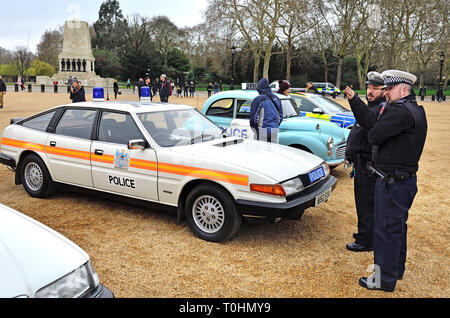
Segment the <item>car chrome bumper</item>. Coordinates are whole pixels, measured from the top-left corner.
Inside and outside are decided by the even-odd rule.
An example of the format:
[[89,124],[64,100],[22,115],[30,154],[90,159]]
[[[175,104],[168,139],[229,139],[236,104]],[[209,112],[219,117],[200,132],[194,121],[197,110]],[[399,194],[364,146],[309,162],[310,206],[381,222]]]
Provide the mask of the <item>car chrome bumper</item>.
[[315,205],[315,198],[330,189],[334,190],[338,180],[333,176],[329,175],[327,178],[297,194],[288,197],[286,202],[282,203],[268,203],[245,200],[236,200],[237,209],[245,216],[258,217],[264,217],[273,219],[280,218],[288,218],[303,214],[304,210]]

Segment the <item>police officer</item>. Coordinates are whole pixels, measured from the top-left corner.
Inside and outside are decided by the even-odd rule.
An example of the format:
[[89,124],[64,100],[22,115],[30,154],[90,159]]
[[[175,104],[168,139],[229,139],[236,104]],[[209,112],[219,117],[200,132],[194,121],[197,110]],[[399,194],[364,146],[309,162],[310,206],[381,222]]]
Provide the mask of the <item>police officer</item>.
[[[373,251],[373,245],[374,205],[374,198],[376,177],[369,173],[366,167],[366,163],[372,160],[372,146],[368,143],[367,138],[368,131],[376,120],[382,106],[386,104],[382,88],[384,84],[380,73],[376,72],[370,72],[367,76],[367,94],[368,106],[352,91],[348,99],[350,106],[357,114],[357,122],[352,129],[348,138],[346,150],[346,164],[353,163],[354,168],[351,174],[354,178],[354,188],[357,217],[358,221],[357,224],[358,232],[354,234],[355,242],[346,245],[348,250],[356,252]],[[364,110],[365,117],[360,115],[359,109]]]
[[379,117],[368,133],[368,142],[374,145],[372,150],[374,167],[369,167],[378,177],[375,188],[374,250],[374,257],[375,273],[368,277],[361,277],[358,282],[362,287],[372,290],[382,290],[388,292],[394,292],[397,280],[402,279],[404,274],[407,250],[407,222],[409,210],[417,192],[417,176],[418,164],[424,147],[427,131],[427,121],[424,109],[416,103],[415,96],[412,87],[417,78],[413,74],[396,70],[382,72],[384,93],[388,104],[381,109]]

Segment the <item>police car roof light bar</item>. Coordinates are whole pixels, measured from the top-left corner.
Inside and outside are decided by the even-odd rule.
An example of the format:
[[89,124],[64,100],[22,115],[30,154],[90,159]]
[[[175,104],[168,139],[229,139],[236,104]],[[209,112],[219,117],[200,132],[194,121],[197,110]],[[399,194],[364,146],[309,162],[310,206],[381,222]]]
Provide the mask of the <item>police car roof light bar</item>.
[[150,88],[146,86],[145,86],[141,88],[141,96],[140,100],[141,104],[150,104],[151,100],[150,93]]
[[105,101],[104,96],[104,89],[101,87],[94,87],[93,90],[93,101],[96,102],[101,102]]

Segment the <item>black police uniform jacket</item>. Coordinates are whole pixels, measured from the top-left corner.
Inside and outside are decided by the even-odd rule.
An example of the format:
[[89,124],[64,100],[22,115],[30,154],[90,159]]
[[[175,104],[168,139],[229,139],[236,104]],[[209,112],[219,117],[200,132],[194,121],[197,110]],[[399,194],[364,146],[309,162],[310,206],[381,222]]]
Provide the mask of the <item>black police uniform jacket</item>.
[[85,91],[83,87],[80,88],[80,89],[70,93],[70,99],[71,99],[73,103],[85,102],[86,100],[85,95]]
[[411,94],[394,103],[388,104],[382,113],[370,129],[368,133],[368,142],[373,145],[372,156],[375,167],[386,173],[391,174],[398,172],[415,173],[418,169],[418,163],[422,154],[427,134],[427,121],[425,112],[422,106],[418,105],[415,99],[415,95]]
[[[353,162],[356,160],[356,156],[360,155],[363,160],[372,161],[372,145],[368,143],[367,137],[369,130],[374,124],[383,105],[386,105],[386,99],[383,97],[371,102],[369,101],[367,105],[357,96],[349,101],[351,108],[356,110],[358,113],[358,117],[361,122],[357,121],[353,127],[348,137],[346,149],[346,158]],[[360,114],[360,110],[362,110],[366,108],[364,112],[364,115]]]

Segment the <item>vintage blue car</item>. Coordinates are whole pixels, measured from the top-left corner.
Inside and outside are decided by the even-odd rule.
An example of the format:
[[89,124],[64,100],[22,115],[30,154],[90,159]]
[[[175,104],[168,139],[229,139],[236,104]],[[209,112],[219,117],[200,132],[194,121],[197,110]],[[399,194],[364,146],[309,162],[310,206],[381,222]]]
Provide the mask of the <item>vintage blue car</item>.
[[[331,168],[336,167],[344,162],[345,153],[347,138],[349,133],[349,129],[343,129],[333,123],[323,121],[309,118],[301,115],[294,101],[289,97],[283,95],[277,94],[282,103],[284,118],[280,126],[279,135],[279,143],[312,153],[324,159]],[[202,113],[219,126],[225,128],[228,135],[238,136],[244,138],[254,138],[254,134],[250,126],[249,120],[251,103],[258,95],[257,90],[235,90],[219,93],[214,95],[207,100],[202,109]]]
[[300,113],[304,116],[332,122],[337,124],[341,127],[351,129],[354,125],[356,121],[352,111],[347,109],[334,101],[324,96],[307,93],[292,93],[290,95],[296,103]]

